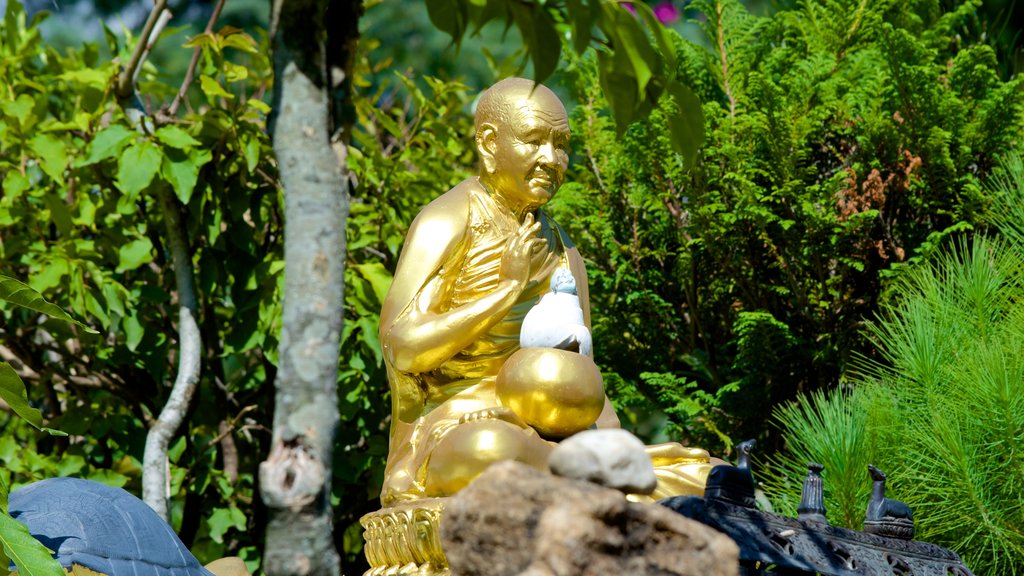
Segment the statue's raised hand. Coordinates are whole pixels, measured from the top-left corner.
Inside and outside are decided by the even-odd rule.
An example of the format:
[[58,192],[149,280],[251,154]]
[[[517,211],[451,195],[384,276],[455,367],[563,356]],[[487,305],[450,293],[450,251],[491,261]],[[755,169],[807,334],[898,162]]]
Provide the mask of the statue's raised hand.
[[510,239],[502,256],[499,273],[501,280],[509,280],[519,285],[520,289],[525,286],[531,275],[531,264],[534,253],[546,243],[545,239],[538,237],[540,223],[535,221],[534,217],[531,212],[525,218],[518,230]]

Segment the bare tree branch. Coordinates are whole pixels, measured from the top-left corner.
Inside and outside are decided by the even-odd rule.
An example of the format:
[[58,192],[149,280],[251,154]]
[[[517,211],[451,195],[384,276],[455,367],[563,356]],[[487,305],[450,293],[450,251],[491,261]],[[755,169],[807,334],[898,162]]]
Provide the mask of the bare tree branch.
[[[183,81],[174,99],[168,108],[167,115],[171,117],[175,116],[181,104],[184,100],[187,94],[188,89],[193,81],[195,73],[202,51],[202,47],[195,47]],[[219,17],[224,7],[226,0],[218,0],[204,30],[204,33],[211,33],[215,24]]]
[[198,300],[195,287],[192,261],[182,220],[180,204],[167,187],[162,187],[157,194],[164,216],[168,240],[176,279],[179,309],[178,335],[179,339],[178,373],[169,398],[157,420],[147,435],[143,463],[143,500],[163,518],[168,519],[167,506],[169,495],[169,475],[167,454],[170,441],[183,421],[200,378],[202,339],[197,321],[198,311]]
[[121,101],[130,97],[133,93],[136,70],[143,64],[144,55],[148,50],[150,36],[167,4],[167,0],[156,0],[155,4],[148,17],[140,35],[140,39],[127,65],[121,70],[116,87],[116,94]]

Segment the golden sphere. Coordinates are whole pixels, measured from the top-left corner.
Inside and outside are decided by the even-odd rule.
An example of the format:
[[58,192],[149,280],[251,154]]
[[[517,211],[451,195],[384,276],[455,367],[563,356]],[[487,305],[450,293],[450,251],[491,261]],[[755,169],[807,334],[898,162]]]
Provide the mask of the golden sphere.
[[605,399],[602,377],[596,365],[591,358],[575,352],[551,348],[523,348],[512,355],[503,365],[496,378],[496,392],[500,404],[510,409],[543,436],[549,438],[565,438],[594,424],[603,410]]

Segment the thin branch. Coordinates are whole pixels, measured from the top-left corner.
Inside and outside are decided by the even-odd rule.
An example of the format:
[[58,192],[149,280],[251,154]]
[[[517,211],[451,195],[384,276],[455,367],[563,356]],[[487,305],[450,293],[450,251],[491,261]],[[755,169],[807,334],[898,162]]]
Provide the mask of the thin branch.
[[[189,88],[194,79],[195,72],[202,52],[202,48],[197,46],[194,51],[183,82],[179,90],[167,111],[167,115],[171,117],[175,116],[186,96]],[[221,13],[224,7],[226,0],[218,0],[203,33],[211,33],[215,24]]]
[[137,83],[138,77],[144,63],[148,57],[149,53],[153,48],[160,35],[169,23],[173,16],[172,12],[168,9],[164,9],[160,14],[156,23],[145,42],[145,47],[140,59],[139,63],[136,67],[131,81],[132,85]]
[[148,50],[149,38],[167,4],[167,0],[156,0],[155,4],[148,17],[140,36],[140,41],[136,46],[128,65],[123,68],[119,76],[116,93],[120,100],[124,100],[130,97],[133,91],[136,71],[142,64],[144,55]]
[[179,305],[179,336],[178,373],[169,398],[153,427],[149,431],[146,441],[143,466],[143,500],[164,519],[168,519],[169,475],[167,456],[169,442],[183,421],[199,381],[201,366],[202,337],[197,323],[198,307],[192,260],[182,219],[180,204],[167,187],[162,187],[158,192],[158,198],[164,217],[176,280]]

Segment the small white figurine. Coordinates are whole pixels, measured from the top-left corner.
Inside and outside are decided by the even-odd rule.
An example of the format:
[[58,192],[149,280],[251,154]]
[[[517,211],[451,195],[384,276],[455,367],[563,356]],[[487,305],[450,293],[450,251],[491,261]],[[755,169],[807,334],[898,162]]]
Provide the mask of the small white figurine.
[[577,294],[576,282],[570,270],[565,267],[560,267],[555,270],[550,282],[551,291],[543,295],[541,299],[527,314],[522,324],[519,343],[522,348],[539,347],[549,347],[576,351],[586,356],[592,356],[592,341],[590,332],[584,323],[583,313]]

